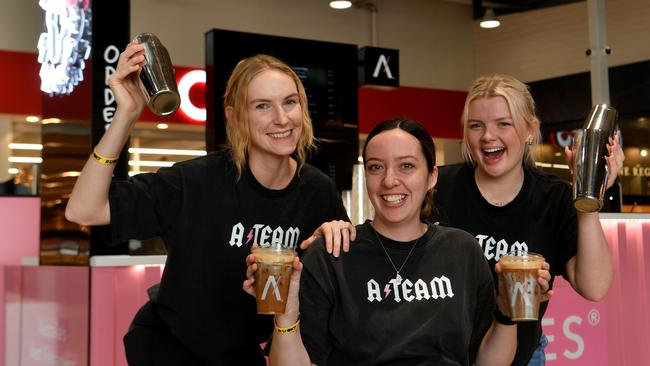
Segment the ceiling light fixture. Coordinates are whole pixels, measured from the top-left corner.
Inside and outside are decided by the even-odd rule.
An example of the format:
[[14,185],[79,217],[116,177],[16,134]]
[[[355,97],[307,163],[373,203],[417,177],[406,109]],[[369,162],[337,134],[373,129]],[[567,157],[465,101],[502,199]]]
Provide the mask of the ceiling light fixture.
[[645,149],[641,149],[640,152],[640,154],[642,157],[646,157],[648,155],[648,151]]
[[9,149],[18,150],[42,150],[43,148],[42,144],[19,143],[9,143],[8,145]]
[[480,23],[480,27],[488,29],[493,28],[499,27],[500,26],[500,22],[492,8],[487,8],[484,15]]
[[14,156],[10,156],[8,159],[9,162],[14,163],[33,163],[38,164],[42,163],[42,158],[38,157],[28,157]]
[[352,1],[342,0],[338,0],[334,1],[330,1],[329,3],[329,6],[334,9],[347,9],[351,7],[352,7]]

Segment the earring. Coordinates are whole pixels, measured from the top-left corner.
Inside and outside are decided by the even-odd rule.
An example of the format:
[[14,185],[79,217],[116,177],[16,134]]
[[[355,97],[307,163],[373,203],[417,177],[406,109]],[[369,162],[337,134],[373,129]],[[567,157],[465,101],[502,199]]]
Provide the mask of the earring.
[[533,144],[533,140],[532,138],[528,138],[526,141],[526,143],[528,146],[532,146]]

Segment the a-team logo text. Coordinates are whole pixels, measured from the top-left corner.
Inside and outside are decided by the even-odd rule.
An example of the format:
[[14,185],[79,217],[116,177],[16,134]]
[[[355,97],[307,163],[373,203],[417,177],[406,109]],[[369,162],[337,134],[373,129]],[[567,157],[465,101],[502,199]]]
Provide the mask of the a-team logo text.
[[454,294],[450,279],[445,276],[435,277],[431,280],[427,282],[421,279],[413,282],[408,279],[403,279],[399,284],[395,279],[391,279],[383,288],[376,280],[371,279],[367,282],[368,302],[378,302],[390,298],[394,301],[399,303],[403,300],[410,302],[415,300],[419,301],[424,300],[441,300],[447,298],[453,298]]
[[252,228],[247,230],[242,223],[237,223],[232,228],[229,244],[233,246],[241,247],[243,245],[251,245],[255,243],[262,247],[274,245],[280,245],[284,247],[296,249],[300,235],[300,229],[296,227],[290,227],[286,229],[279,226],[275,228],[262,224],[255,224]]
[[525,252],[529,251],[526,242],[521,242],[517,241],[512,244],[510,244],[504,239],[497,240],[493,237],[487,235],[479,234],[475,236],[484,252],[484,256],[485,256],[487,260],[495,259],[497,262],[501,256],[505,255],[513,251],[521,252],[521,251]]

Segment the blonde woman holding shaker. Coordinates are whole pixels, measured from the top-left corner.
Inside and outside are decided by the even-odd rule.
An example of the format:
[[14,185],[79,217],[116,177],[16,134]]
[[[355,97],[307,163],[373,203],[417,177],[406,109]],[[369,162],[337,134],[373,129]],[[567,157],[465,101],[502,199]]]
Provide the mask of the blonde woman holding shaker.
[[[253,244],[267,245],[273,240],[295,249],[313,234],[347,238],[351,226],[335,186],[325,175],[305,162],[305,155],[312,146],[313,138],[304,88],[296,74],[285,64],[270,56],[260,55],[242,60],[234,69],[227,85],[224,101],[229,148],[149,173],[136,175],[127,181],[111,181],[114,164],[145,104],[145,100],[139,88],[138,75],[144,63],[143,46],[134,41],[122,53],[115,73],[109,77],[109,85],[116,98],[117,108],[111,126],[96,147],[76,183],[66,210],[66,218],[84,225],[110,225],[114,243],[160,235],[166,245],[168,256],[158,294],[140,309],[124,339],[127,357],[130,365],[266,365],[259,344],[267,340],[273,329],[273,318],[256,315],[255,301],[241,291],[241,280],[246,274],[245,258]],[[343,219],[321,227],[322,222]]]
[[[375,209],[374,219],[356,227],[356,240],[351,243],[349,252],[336,259],[328,255],[322,242],[317,241],[303,258],[304,265],[295,259],[286,313],[277,315],[270,356],[271,365],[398,365],[508,365],[515,354],[517,325],[504,314],[508,309],[505,298],[496,299],[493,281],[487,262],[472,236],[461,230],[429,224],[424,220],[431,212],[430,194],[436,182],[435,149],[432,138],[420,124],[409,120],[398,119],[381,122],[368,135],[363,154],[368,195]],[[244,289],[254,295],[256,265],[252,253],[247,259],[249,266]],[[538,272],[540,285],[546,291],[550,275],[547,264]]]
[[[438,213],[433,220],[468,231],[475,236],[492,269],[501,256],[514,249],[522,249],[541,254],[549,262],[552,276],[562,275],[581,296],[593,302],[604,298],[612,281],[613,269],[611,254],[600,223],[598,213],[577,213],[573,206],[571,186],[564,180],[536,169],[531,151],[540,138],[540,122],[536,116],[534,102],[526,85],[513,77],[505,75],[491,75],[477,78],[467,96],[462,117],[464,163],[441,167],[435,198]],[[549,303],[545,302],[540,305],[539,321],[518,323],[518,347],[513,365],[543,365],[546,339],[541,332],[541,319]],[[610,187],[621,168],[624,158],[618,137],[609,140],[609,154],[606,158],[610,173]],[[572,154],[567,148],[567,153],[571,158]]]

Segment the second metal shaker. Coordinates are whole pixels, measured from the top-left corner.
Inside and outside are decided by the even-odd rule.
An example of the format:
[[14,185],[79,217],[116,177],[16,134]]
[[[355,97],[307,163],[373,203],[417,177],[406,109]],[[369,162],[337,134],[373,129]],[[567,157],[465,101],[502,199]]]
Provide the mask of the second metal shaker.
[[609,174],[605,158],[608,154],[607,147],[608,140],[613,134],[617,113],[615,109],[604,104],[598,104],[593,107],[583,127],[574,138],[574,158],[573,195],[574,205],[577,210],[583,212],[596,212],[602,208],[604,195]]

